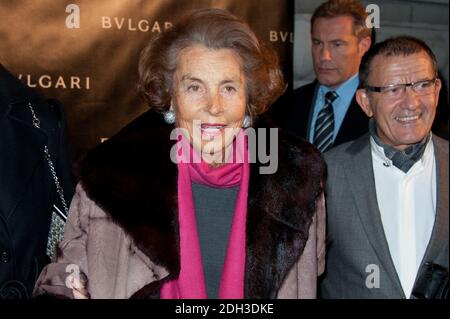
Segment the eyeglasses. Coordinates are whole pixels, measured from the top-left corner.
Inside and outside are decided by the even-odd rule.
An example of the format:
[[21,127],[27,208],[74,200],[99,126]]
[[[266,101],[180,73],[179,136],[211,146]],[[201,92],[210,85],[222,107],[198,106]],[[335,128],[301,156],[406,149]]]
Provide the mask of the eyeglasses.
[[402,84],[393,84],[386,86],[382,87],[378,87],[368,86],[365,89],[369,91],[376,92],[380,93],[387,97],[393,98],[400,97],[406,92],[406,87],[411,87],[412,90],[419,95],[427,95],[433,93],[435,85],[437,78],[433,78],[433,79],[414,82]]

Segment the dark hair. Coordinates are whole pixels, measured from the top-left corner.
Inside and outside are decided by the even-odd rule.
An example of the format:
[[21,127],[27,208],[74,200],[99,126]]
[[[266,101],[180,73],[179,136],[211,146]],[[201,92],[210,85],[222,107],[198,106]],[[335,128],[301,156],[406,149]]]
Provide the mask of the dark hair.
[[424,52],[429,56],[432,63],[435,74],[437,75],[438,69],[436,57],[432,51],[424,41],[410,36],[396,36],[398,37],[393,37],[376,44],[364,55],[359,69],[360,87],[365,89],[368,85],[368,79],[372,62],[375,57],[379,55],[382,55],[386,57],[393,56],[407,56],[418,53]]
[[363,5],[359,1],[355,0],[330,0],[321,4],[314,12],[311,19],[311,33],[313,30],[313,24],[317,18],[333,18],[341,16],[350,16],[353,20],[353,31],[355,35],[361,40],[363,38],[372,36],[372,28],[367,27],[366,22],[368,15]]
[[247,81],[247,102],[248,108],[247,112],[251,115],[257,115],[262,113],[286,90],[282,72],[279,66],[277,54],[260,40],[244,21],[224,10],[218,9],[200,9],[192,12],[173,27],[163,32],[149,43],[145,47],[141,53],[139,64],[139,74],[138,91],[150,107],[159,112],[163,112],[169,109],[172,96],[173,75],[177,67],[178,57],[181,51],[188,47],[199,44],[211,49],[232,49],[242,60],[242,67]]

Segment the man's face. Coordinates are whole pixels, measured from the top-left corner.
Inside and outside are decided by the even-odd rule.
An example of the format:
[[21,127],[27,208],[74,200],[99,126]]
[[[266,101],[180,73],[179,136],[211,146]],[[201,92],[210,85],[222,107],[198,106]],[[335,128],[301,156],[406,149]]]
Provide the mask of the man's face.
[[358,72],[359,66],[363,55],[369,49],[371,42],[370,36],[359,40],[354,33],[353,24],[353,19],[348,16],[341,16],[333,18],[318,18],[314,21],[311,32],[312,42],[312,54],[314,70],[319,83],[335,89]]
[[[368,92],[363,89],[357,90],[357,100],[367,115],[374,118],[378,137],[385,143],[399,150],[403,150],[410,145],[420,142],[423,138],[429,134],[435,115],[441,83],[438,78],[428,94],[421,94],[414,92],[410,86],[399,96],[393,97],[381,92]],[[392,56],[388,57],[381,55],[376,56],[371,64],[368,80],[369,86],[383,87],[392,84],[403,84],[433,79],[436,75],[430,58],[425,52],[421,52],[407,56]]]

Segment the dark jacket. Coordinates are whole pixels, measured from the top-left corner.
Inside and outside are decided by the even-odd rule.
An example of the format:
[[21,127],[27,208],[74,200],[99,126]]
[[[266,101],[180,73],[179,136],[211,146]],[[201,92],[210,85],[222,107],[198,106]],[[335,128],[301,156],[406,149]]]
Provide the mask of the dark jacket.
[[[161,115],[148,111],[129,125],[118,134],[88,153],[80,168],[80,183],[72,204],[59,258],[44,269],[37,283],[35,292],[36,296],[46,294],[73,297],[72,291],[64,284],[71,269],[76,269],[87,277],[86,288],[91,298],[145,298],[158,297],[160,288],[165,281],[178,277],[180,267],[177,196],[177,166],[170,160],[170,152],[174,142],[168,138],[173,127],[164,123]],[[325,252],[325,222],[324,199],[322,188],[325,178],[325,164],[320,154],[312,145],[280,132],[278,142],[278,170],[272,175],[261,175],[259,171],[260,163],[251,164],[247,218],[246,264],[244,288],[245,298],[316,298],[317,275],[323,271]]]
[[[46,247],[51,215],[51,209],[57,197],[53,180],[47,163],[44,157],[44,146],[48,145],[52,157],[55,164],[59,180],[65,191],[66,202],[70,202],[73,192],[73,187],[66,147],[62,106],[55,101],[45,102],[34,92],[23,84],[0,65],[0,298],[25,298],[30,297],[35,282],[42,268],[50,261],[46,254]],[[28,105],[30,101],[41,123],[41,130],[32,126],[32,116]]]
[[[327,253],[327,271],[320,286],[321,290],[319,296],[323,298],[366,299],[366,298],[383,299],[391,298],[398,299],[406,297],[403,290],[389,250],[389,246],[385,234],[377,197],[369,133],[357,140],[344,144],[329,151],[325,155],[329,171],[329,177],[327,183],[327,235],[329,242]],[[436,163],[436,216],[431,237],[422,261],[421,270],[425,263],[430,262],[440,265],[448,270],[449,253],[449,143],[433,135],[434,152]]]
[[[313,109],[319,85],[317,81],[315,81],[297,89],[293,92],[289,103],[281,107],[275,111],[275,119],[279,126],[289,132],[299,137],[309,140],[309,133],[311,125],[311,120],[313,113]],[[350,105],[334,142],[333,147],[357,138],[368,132],[368,118],[357,103],[354,96]]]

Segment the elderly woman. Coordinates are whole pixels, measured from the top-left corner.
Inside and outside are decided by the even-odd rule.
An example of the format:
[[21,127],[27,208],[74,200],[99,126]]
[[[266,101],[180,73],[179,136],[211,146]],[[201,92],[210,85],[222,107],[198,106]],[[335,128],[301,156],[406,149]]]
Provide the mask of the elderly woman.
[[[139,64],[139,88],[151,109],[130,124],[115,136],[91,151],[80,165],[80,183],[73,201],[57,260],[44,269],[35,288],[35,296],[46,295],[85,298],[315,298],[317,277],[324,269],[324,202],[322,188],[325,172],[323,159],[314,147],[280,132],[276,144],[278,167],[274,174],[261,174],[259,159],[249,163],[250,139],[242,128],[260,126],[258,118],[283,92],[285,87],[276,54],[259,40],[246,23],[223,10],[207,9],[193,12],[173,28],[162,33],[143,50]],[[239,162],[230,150],[243,155]],[[171,133],[175,127],[180,129],[180,135]],[[241,153],[238,144],[245,145]]]

